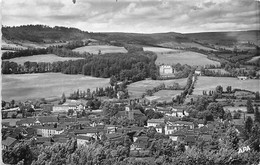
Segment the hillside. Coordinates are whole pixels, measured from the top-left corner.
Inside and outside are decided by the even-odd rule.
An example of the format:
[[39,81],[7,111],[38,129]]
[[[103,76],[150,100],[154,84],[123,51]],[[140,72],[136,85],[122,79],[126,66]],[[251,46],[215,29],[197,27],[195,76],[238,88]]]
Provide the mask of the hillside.
[[142,45],[158,45],[162,43],[174,41],[179,43],[183,42],[187,42],[192,41],[188,38],[180,33],[169,32],[171,33],[155,33],[151,34],[133,33],[103,33],[102,32],[103,36],[99,35],[100,36],[94,35],[93,34],[92,38],[99,40],[110,42],[124,43]]
[[255,44],[256,45],[260,45],[259,36],[260,38],[260,31],[258,30],[253,30],[251,31],[243,31],[225,32],[211,32],[195,33],[191,33],[183,34],[187,37],[195,39],[200,41],[206,43],[217,45],[224,45],[229,46],[234,44],[235,43],[248,43],[248,41]]
[[259,31],[249,31],[227,32],[212,32],[196,33],[184,34],[172,32],[166,33],[155,33],[151,34],[135,33],[122,33],[118,32],[100,33],[90,33],[75,28],[59,27],[58,26],[52,27],[47,26],[43,25],[22,25],[24,26],[12,27],[2,27],[3,40],[8,41],[11,45],[12,43],[16,44],[17,43],[26,47],[27,47],[36,43],[65,43],[66,41],[77,40],[84,40],[93,39],[97,41],[98,43],[109,44],[117,46],[125,46],[123,45],[128,44],[143,46],[152,46],[172,48],[186,48],[195,47],[200,49],[209,50],[213,51],[220,46],[226,46],[225,49],[229,49],[233,50],[234,45],[238,46],[241,49],[255,49],[255,45],[259,44],[259,39],[256,37],[259,36]]
[[2,27],[2,34],[4,39],[14,41],[27,41],[39,43],[48,43],[65,41],[74,40],[78,40],[86,38],[90,37],[89,36],[88,32],[85,32],[75,28],[59,27],[58,26],[52,27],[47,26],[43,25],[24,25],[26,26],[10,27]]

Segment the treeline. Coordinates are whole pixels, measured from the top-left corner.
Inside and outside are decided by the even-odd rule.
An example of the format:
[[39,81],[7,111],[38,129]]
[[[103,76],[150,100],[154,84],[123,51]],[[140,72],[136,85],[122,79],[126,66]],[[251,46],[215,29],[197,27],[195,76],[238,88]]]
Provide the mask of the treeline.
[[[27,49],[14,52],[4,52],[2,55],[2,60],[15,58],[19,57],[23,57],[37,55],[50,54],[54,54],[61,57],[83,57],[83,58],[88,56],[92,56],[91,54],[84,52],[85,53],[81,53],[70,50],[70,48],[76,47],[80,46],[76,44],[74,45],[73,43],[75,42],[71,42],[71,44],[60,46],[51,46],[47,48],[43,48]],[[75,43],[77,43],[76,41]]]
[[145,95],[151,96],[155,93],[161,90],[184,90],[184,87],[181,87],[179,84],[179,83],[174,82],[173,85],[164,86],[166,85],[163,83],[151,89],[147,89],[144,95],[143,94],[143,98]]
[[[62,61],[50,63],[39,62],[41,63],[31,62],[27,61],[22,65],[18,65],[16,62],[2,61],[2,74],[10,74],[14,73],[16,74],[27,73],[33,73],[56,72],[61,72],[67,74],[82,74],[95,77],[100,77],[107,78],[112,76],[112,75],[116,76],[117,80],[122,80],[120,81],[129,80],[134,82],[150,77],[156,79],[157,75],[157,69],[155,63],[156,58],[156,54],[149,52],[137,52],[133,53],[127,53],[105,54],[100,56],[96,56],[88,55],[83,59],[72,61]],[[71,51],[70,54],[68,50],[64,50],[65,53],[67,52],[68,54],[63,54],[63,49],[54,48],[53,51],[56,51],[55,54],[73,56],[73,55],[77,56],[78,54]]]
[[62,42],[72,40],[77,40],[86,38],[90,37],[88,32],[79,30],[80,29],[63,27],[58,26],[52,27],[44,25],[23,25],[21,26],[14,26],[12,27],[8,26],[4,26],[2,27],[2,31],[3,37],[9,40],[20,40],[35,42],[40,43],[51,42],[49,43],[58,42]]
[[96,97],[101,97],[105,96],[109,98],[115,98],[119,97],[121,99],[125,99],[129,97],[128,92],[126,88],[126,84],[124,81],[123,83],[118,85],[112,86],[108,86],[103,88],[103,87],[96,88],[96,89],[92,91],[89,89],[86,90],[88,91],[81,91],[79,90],[72,92],[68,98],[71,99],[75,100],[80,99],[92,100],[98,98]]
[[33,56],[33,55],[46,54],[49,52],[48,49],[44,48],[40,49],[27,49],[14,52],[5,52],[3,53],[1,58],[2,60],[15,58],[18,57]]

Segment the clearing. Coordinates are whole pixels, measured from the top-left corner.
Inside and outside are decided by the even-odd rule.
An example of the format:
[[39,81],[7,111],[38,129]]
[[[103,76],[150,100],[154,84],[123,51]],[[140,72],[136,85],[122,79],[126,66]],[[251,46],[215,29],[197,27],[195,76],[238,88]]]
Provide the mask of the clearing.
[[170,65],[179,63],[181,64],[185,64],[193,66],[199,66],[197,65],[203,66],[208,64],[209,65],[220,65],[220,63],[215,61],[213,61],[207,58],[207,56],[203,54],[189,51],[175,51],[177,52],[165,53],[157,53],[157,57],[156,64],[158,65],[162,64],[166,64]]
[[80,53],[87,52],[93,54],[98,54],[100,49],[101,53],[101,54],[108,53],[127,53],[127,51],[124,47],[120,47],[108,45],[95,45],[91,46],[86,46],[74,49],[72,50]]
[[41,55],[36,55],[23,57],[19,57],[6,60],[3,61],[8,61],[17,62],[15,63],[23,65],[25,61],[35,62],[39,63],[40,62],[51,62],[49,63],[60,61],[64,61],[73,60],[84,59],[84,58],[68,57],[60,57],[56,55],[52,54],[45,54]]
[[178,51],[176,52],[180,51],[176,49],[163,48],[159,47],[143,47],[143,50],[146,51],[150,51],[158,53],[158,52],[163,53],[170,52],[174,52]]
[[258,59],[260,59],[260,56],[254,56],[256,57],[251,57],[253,58],[248,61],[246,61],[252,63],[257,62]]
[[78,89],[87,91],[88,88],[92,90],[98,87],[104,87],[109,86],[109,79],[100,78],[96,78],[82,75],[69,75],[58,73],[42,73],[38,74],[20,74],[2,75],[2,99],[6,101],[15,100],[22,100],[42,98],[57,98],[61,97],[62,93],[64,92],[66,96]]
[[155,93],[154,92],[154,96],[156,96],[160,98],[156,99],[156,101],[161,102],[165,101],[167,102],[171,102],[173,97],[177,96],[175,95],[179,95],[184,91],[182,90],[161,90],[159,91]]
[[238,80],[237,78],[227,77],[211,77],[199,76],[197,81],[195,85],[195,88],[193,94],[196,94],[201,95],[203,90],[207,91],[211,90],[215,90],[215,88],[219,85],[220,85],[223,87],[223,91],[224,89],[225,91],[227,86],[232,86],[232,89],[236,89],[235,88],[247,90],[255,92],[258,91],[260,91],[260,81],[255,79],[243,80]]
[[180,86],[185,86],[187,81],[186,77],[181,79],[165,80],[145,80],[136,82],[129,85],[127,86],[128,90],[130,97],[130,98],[134,98],[141,97],[143,93],[145,93],[147,89],[151,89],[163,83],[167,86],[172,85],[174,83],[179,83]]

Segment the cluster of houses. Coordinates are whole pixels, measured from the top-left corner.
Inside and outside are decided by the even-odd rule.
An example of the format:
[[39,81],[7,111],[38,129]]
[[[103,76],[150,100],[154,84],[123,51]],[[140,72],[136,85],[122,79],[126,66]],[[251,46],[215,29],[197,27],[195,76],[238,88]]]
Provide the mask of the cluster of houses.
[[[219,122],[215,122],[204,125],[204,121],[199,120],[195,122],[181,121],[182,118],[189,115],[182,106],[177,107],[158,107],[144,106],[144,110],[152,110],[163,113],[165,117],[158,119],[151,119],[147,121],[147,125],[143,127],[138,127],[136,124],[128,127],[124,127],[120,125],[107,125],[99,119],[103,116],[102,110],[96,110],[100,113],[91,116],[78,118],[77,116],[71,115],[70,116],[66,115],[69,109],[73,110],[74,112],[81,111],[87,108],[82,104],[68,104],[52,106],[48,104],[45,104],[41,107],[45,110],[51,110],[51,115],[43,115],[40,113],[34,116],[20,119],[14,119],[16,123],[11,125],[12,118],[7,122],[2,122],[2,136],[3,134],[2,146],[4,149],[12,147],[20,141],[33,139],[36,144],[51,145],[54,143],[64,143],[71,138],[75,138],[78,145],[87,145],[98,139],[105,139],[111,141],[117,141],[124,140],[126,136],[131,135],[132,140],[131,151],[135,152],[136,151],[147,151],[147,148],[151,142],[151,140],[147,135],[148,130],[153,127],[157,133],[167,136],[173,141],[177,142],[180,141],[184,141],[187,146],[195,143],[199,139],[210,140],[212,137],[212,131]],[[126,117],[130,120],[134,120],[136,118],[145,115],[139,110],[133,108],[133,104],[131,102],[125,106],[125,110],[118,112],[117,117]],[[244,122],[236,122],[235,125],[242,126]]]

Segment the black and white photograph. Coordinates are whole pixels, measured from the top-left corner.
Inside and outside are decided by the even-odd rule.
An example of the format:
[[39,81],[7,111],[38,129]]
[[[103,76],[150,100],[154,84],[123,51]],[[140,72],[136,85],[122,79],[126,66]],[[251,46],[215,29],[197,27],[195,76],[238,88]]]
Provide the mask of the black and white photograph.
[[260,165],[260,0],[0,0],[1,43],[1,159],[0,164],[13,165]]

